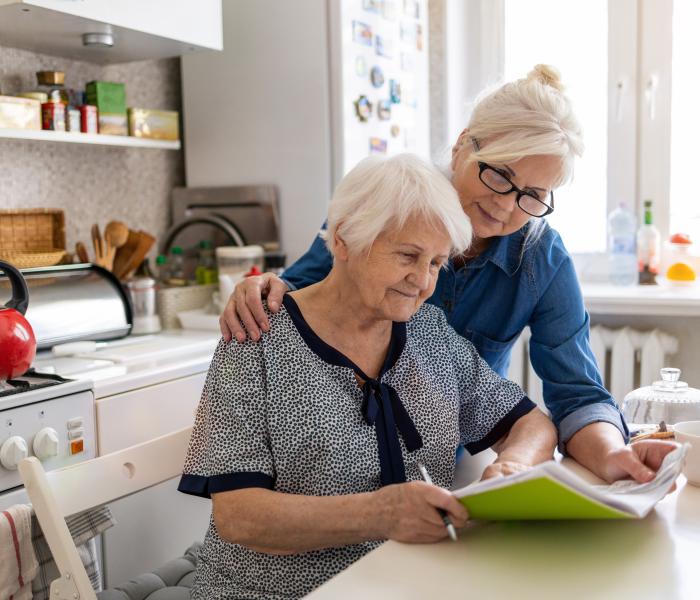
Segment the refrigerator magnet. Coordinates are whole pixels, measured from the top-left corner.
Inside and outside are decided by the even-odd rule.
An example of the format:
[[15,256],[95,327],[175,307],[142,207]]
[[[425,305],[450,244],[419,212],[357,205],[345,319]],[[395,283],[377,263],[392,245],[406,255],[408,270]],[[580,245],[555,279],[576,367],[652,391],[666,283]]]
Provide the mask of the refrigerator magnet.
[[397,2],[394,0],[384,0],[382,7],[382,16],[386,19],[390,21],[395,21],[397,17],[398,13]]
[[362,0],[362,8],[369,12],[376,13],[380,13],[381,8],[382,0]]
[[355,71],[357,76],[362,77],[366,76],[367,70],[367,64],[366,59],[362,56],[357,56],[355,60]]
[[389,120],[391,117],[391,104],[390,100],[380,100],[377,104],[377,115],[380,120]]
[[416,47],[418,51],[422,51],[423,49],[423,30],[421,25],[420,24],[416,24]]
[[393,44],[392,40],[386,37],[377,35],[375,37],[375,50],[377,55],[390,59],[393,57]]
[[396,139],[399,135],[401,130],[399,125],[397,124],[393,124],[390,129],[391,136]]
[[413,45],[416,41],[416,23],[412,22],[413,21],[402,20],[400,24],[400,40],[406,44]]
[[376,137],[369,137],[369,150],[370,154],[386,154],[387,150],[387,140]]
[[373,66],[370,72],[370,79],[373,87],[378,88],[384,84],[385,80],[383,70],[378,66]]
[[401,86],[399,82],[392,78],[389,82],[389,91],[391,103],[396,104],[401,103]]
[[352,21],[353,33],[353,40],[356,42],[366,46],[372,46],[372,30],[370,26],[366,24],[359,21]]
[[358,99],[354,101],[355,110],[357,118],[362,122],[368,121],[371,116],[372,104],[366,96],[362,95],[358,97]]
[[420,17],[419,0],[403,0],[404,15],[418,19]]

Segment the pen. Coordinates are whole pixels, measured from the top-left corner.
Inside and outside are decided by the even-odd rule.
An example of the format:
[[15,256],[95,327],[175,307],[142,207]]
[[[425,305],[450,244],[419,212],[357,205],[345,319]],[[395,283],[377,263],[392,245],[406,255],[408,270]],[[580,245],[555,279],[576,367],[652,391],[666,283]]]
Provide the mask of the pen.
[[[455,543],[458,539],[456,530],[454,526],[448,516],[446,511],[438,507],[438,511],[447,529],[449,536]],[[432,485],[433,483],[425,467],[422,463],[417,463],[417,467],[422,477],[425,482]]]

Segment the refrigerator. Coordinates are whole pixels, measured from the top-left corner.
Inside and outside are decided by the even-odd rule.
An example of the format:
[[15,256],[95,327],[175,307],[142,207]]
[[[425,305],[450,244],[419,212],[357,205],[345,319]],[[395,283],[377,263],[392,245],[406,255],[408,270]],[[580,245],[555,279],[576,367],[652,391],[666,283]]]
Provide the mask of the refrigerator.
[[323,222],[334,186],[359,160],[371,154],[390,155],[409,151],[429,159],[430,142],[429,119],[428,8],[426,0],[223,0],[223,52],[202,52],[182,57],[182,85],[185,169],[187,187],[276,184],[280,195],[281,244],[290,264],[305,251]]

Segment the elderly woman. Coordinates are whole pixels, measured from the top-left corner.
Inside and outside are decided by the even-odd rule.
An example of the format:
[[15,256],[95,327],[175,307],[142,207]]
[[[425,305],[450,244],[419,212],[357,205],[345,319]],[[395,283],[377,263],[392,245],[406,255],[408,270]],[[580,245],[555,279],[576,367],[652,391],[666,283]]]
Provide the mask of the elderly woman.
[[[450,176],[464,211],[470,218],[476,236],[467,251],[453,258],[441,272],[434,292],[428,301],[443,310],[449,324],[461,335],[470,340],[487,363],[503,377],[507,373],[512,345],[526,326],[530,326],[530,361],[543,383],[544,401],[558,430],[560,449],[609,482],[630,476],[639,481],[649,481],[669,448],[661,444],[625,446],[629,433],[615,401],[605,388],[589,343],[589,322],[572,261],[559,235],[542,218],[555,211],[554,190],[571,177],[575,157],[582,153],[581,130],[555,70],[540,64],[525,78],[506,84],[481,99],[474,108],[468,127],[462,132],[453,148]],[[286,289],[300,289],[322,279],[331,269],[332,259],[319,236],[308,252],[285,272],[282,280],[269,273],[238,285],[221,318],[222,333],[227,340],[234,336],[241,342],[246,336],[242,323],[254,341],[272,326],[262,308],[261,295],[267,295],[269,309],[275,312]]]
[[[330,205],[326,241],[334,260],[329,275],[320,282],[284,296],[278,313],[267,314],[272,326],[259,343],[229,344],[222,341],[215,353],[198,411],[179,490],[213,499],[213,517],[199,558],[193,598],[296,598],[304,595],[388,538],[408,542],[434,542],[447,536],[438,508],[446,511],[457,527],[467,521],[466,509],[444,488],[452,484],[456,448],[462,444],[473,453],[492,446],[505,464],[514,456],[530,465],[550,458],[557,439],[553,425],[516,386],[492,371],[470,343],[450,328],[441,309],[423,303],[433,294],[439,274],[452,254],[464,252],[471,240],[471,227],[453,187],[438,171],[407,154],[388,159],[366,158],[341,181]],[[422,483],[417,464],[424,463],[437,486]]]

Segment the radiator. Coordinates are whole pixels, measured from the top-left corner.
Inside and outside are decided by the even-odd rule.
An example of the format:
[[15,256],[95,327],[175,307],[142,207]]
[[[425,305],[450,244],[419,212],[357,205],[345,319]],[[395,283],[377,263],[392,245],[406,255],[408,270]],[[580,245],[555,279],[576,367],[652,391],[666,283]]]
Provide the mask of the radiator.
[[[643,385],[649,385],[660,377],[659,370],[666,365],[666,357],[678,352],[678,339],[656,329],[646,332],[638,331],[628,327],[617,329],[610,329],[597,324],[591,329],[590,343],[606,387],[620,405],[626,394],[634,389]],[[529,347],[530,331],[526,328],[513,346],[508,374],[508,378],[519,384],[533,401],[543,408],[542,383],[532,367],[529,358]]]

